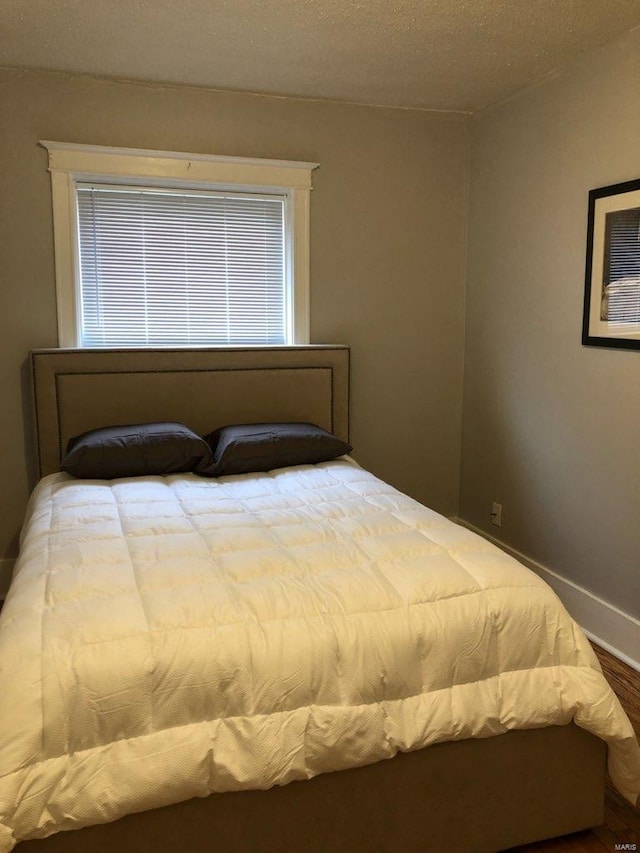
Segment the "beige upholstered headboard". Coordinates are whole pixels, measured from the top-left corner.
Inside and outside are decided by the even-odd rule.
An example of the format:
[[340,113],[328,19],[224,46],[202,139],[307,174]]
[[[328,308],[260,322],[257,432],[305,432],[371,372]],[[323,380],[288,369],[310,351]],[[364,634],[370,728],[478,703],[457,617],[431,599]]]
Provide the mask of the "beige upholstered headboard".
[[110,425],[159,421],[181,421],[201,435],[225,424],[282,421],[299,421],[316,423],[345,440],[349,439],[349,347],[319,346],[139,350],[55,349],[33,351],[31,355],[35,412],[36,443],[40,476],[58,471],[69,438],[88,430]]

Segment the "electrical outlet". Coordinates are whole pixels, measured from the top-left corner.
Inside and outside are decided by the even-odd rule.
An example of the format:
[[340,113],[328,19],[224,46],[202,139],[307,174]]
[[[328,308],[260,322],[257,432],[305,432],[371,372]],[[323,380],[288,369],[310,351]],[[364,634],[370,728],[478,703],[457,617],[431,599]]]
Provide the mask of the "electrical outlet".
[[491,523],[498,527],[502,527],[502,504],[495,502],[492,505],[491,513],[490,517]]

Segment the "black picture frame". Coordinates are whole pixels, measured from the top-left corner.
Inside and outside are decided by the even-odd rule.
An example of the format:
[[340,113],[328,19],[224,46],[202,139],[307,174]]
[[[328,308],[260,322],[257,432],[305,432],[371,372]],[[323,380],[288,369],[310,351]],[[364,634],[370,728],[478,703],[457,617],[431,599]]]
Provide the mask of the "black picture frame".
[[[640,349],[640,178],[634,180],[593,189],[589,193],[582,345],[627,349]],[[632,252],[611,252],[615,241],[628,240],[629,223],[635,223],[637,217],[638,224],[637,254],[632,245]],[[612,280],[612,263],[618,263],[618,268],[627,273],[632,266],[633,275]],[[624,255],[624,264],[618,258]],[[615,306],[610,305],[615,296]]]

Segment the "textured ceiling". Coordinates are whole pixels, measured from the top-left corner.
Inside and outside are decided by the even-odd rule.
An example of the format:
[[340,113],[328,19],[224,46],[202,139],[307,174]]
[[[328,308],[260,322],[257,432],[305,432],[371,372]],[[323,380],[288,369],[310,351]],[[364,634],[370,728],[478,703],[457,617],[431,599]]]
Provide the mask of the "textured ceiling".
[[124,0],[0,0],[0,65],[88,73],[96,75],[363,103],[445,110],[473,111],[508,96],[556,70],[588,48],[601,44],[640,24],[640,0],[358,0]]

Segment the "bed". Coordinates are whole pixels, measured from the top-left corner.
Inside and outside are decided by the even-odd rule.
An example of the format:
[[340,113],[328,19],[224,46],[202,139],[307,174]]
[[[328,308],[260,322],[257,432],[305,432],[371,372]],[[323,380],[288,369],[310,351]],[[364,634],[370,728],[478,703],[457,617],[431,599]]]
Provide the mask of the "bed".
[[262,349],[122,351],[35,351],[32,359],[39,482],[27,513],[19,562],[0,621],[0,667],[5,688],[0,695],[0,850],[37,851],[252,851],[495,851],[602,823],[606,759],[620,792],[633,801],[640,791],[640,752],[628,720],[606,683],[587,641],[545,584],[497,548],[391,488],[348,458],[211,481],[188,474],[109,481],[81,481],[58,472],[68,438],[108,424],[179,420],[201,435],[220,424],[278,421],[313,422],[347,441],[349,436],[349,349],[331,346]]

